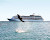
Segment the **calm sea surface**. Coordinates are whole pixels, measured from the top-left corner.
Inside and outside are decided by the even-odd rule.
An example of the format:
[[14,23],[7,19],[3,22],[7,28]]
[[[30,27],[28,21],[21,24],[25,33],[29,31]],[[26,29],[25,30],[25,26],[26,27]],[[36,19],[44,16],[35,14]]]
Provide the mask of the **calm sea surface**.
[[50,22],[15,22],[3,21],[1,22],[0,20],[0,40],[50,40]]

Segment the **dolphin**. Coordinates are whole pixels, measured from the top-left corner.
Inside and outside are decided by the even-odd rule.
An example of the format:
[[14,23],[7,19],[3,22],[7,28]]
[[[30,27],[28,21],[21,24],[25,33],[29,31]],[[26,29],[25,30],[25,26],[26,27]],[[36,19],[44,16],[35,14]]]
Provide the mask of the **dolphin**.
[[17,14],[19,20],[23,22],[24,22],[19,14]]

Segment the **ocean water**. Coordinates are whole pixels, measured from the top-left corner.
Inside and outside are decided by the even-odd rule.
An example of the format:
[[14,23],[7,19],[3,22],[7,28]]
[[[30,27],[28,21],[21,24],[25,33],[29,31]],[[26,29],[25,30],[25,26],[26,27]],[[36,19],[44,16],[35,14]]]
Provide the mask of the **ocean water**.
[[50,22],[14,22],[4,21],[0,21],[0,40],[50,40]]

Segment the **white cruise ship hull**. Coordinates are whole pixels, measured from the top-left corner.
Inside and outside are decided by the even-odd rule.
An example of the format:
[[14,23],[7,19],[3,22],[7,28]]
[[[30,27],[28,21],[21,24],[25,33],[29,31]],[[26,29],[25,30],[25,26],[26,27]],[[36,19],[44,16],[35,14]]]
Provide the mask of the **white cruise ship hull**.
[[[29,19],[31,20],[23,19],[23,21],[27,22],[38,21],[44,21],[42,20],[33,20]],[[9,19],[9,21],[15,21],[20,22],[20,20],[18,19]]]

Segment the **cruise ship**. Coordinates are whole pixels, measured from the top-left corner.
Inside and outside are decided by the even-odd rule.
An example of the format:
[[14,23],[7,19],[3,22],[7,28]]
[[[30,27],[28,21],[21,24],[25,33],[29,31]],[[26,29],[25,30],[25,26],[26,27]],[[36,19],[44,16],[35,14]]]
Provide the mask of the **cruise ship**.
[[[26,22],[27,20],[27,22],[38,21],[43,21],[43,18],[41,16],[37,15],[31,15],[27,16],[19,16],[23,19],[22,20]],[[22,21],[18,18],[17,14],[16,16],[14,16],[10,19],[7,20],[11,21],[15,21],[19,22]]]

